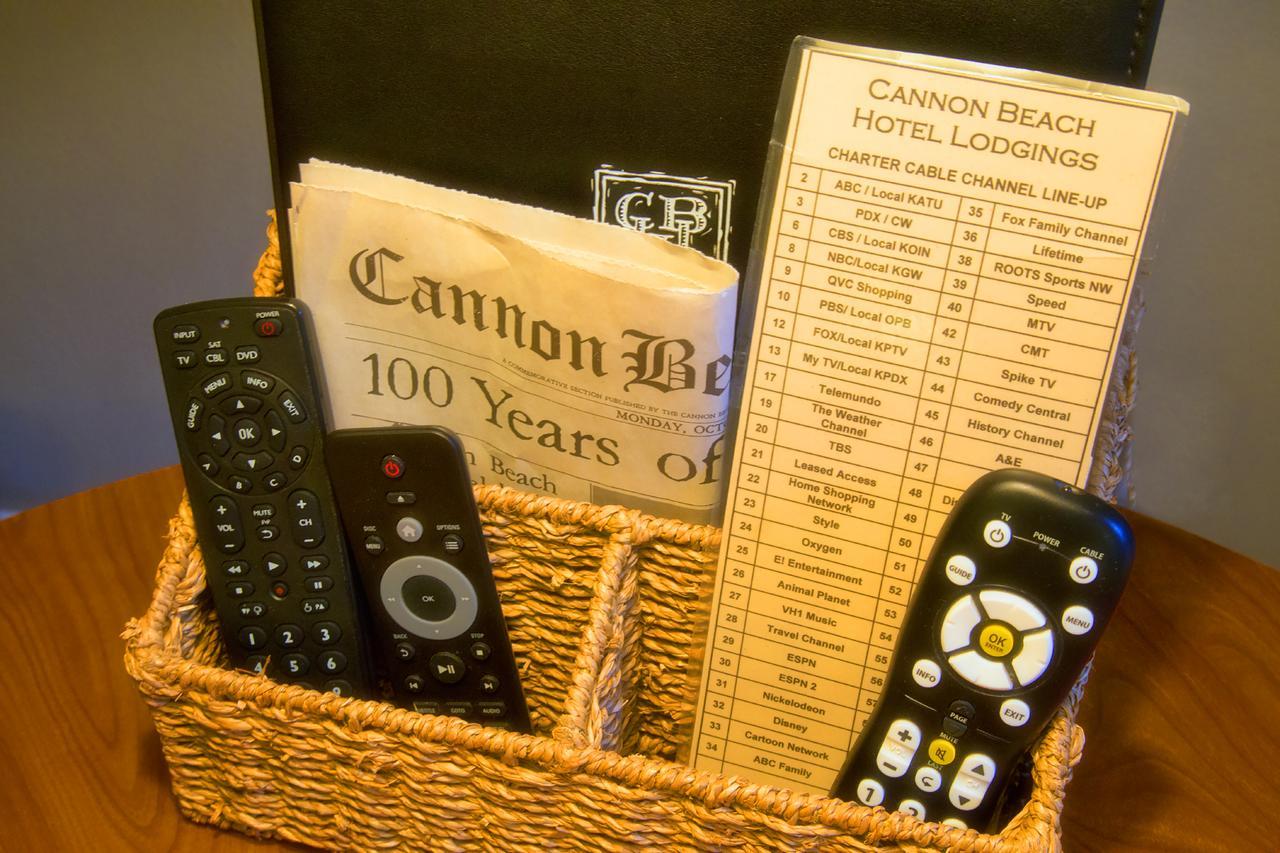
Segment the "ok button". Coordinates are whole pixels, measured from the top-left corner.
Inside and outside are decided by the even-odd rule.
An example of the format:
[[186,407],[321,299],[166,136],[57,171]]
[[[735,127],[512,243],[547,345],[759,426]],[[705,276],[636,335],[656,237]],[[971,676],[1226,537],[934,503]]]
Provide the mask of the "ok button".
[[1008,628],[998,624],[989,624],[981,629],[979,645],[983,652],[992,657],[1003,658],[1012,652],[1014,644],[1014,635]]
[[234,431],[234,437],[237,443],[245,447],[251,447],[255,446],[260,442],[262,435],[260,425],[254,421],[249,419],[241,419],[235,424]]
[[406,607],[415,615],[430,622],[443,622],[456,610],[456,600],[451,588],[441,579],[431,575],[416,575],[406,580],[402,589],[403,600]]

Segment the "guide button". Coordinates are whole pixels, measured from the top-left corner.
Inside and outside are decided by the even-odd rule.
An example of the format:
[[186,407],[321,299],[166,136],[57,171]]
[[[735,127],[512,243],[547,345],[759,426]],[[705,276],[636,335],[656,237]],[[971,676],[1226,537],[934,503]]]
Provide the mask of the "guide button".
[[976,566],[971,558],[961,555],[954,555],[948,559],[945,570],[948,580],[957,585],[964,586],[970,584],[976,576]]

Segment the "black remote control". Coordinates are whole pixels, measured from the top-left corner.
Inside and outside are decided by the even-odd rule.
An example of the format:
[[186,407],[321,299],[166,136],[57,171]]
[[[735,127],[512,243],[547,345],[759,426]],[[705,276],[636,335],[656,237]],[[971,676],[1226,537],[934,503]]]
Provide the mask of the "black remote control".
[[831,790],[834,797],[911,813],[922,819],[986,830],[994,817],[1012,772],[1079,678],[1124,589],[1133,556],[1132,535],[1123,517],[1105,502],[1057,480],[1023,470],[1009,469],[985,474],[962,495],[940,533],[909,608],[883,694]]
[[455,434],[438,426],[339,430],[326,437],[326,450],[342,518],[364,586],[374,625],[373,647],[380,671],[389,679],[396,704],[424,713],[452,715],[520,732],[530,732],[530,721],[489,562],[462,444]]
[[345,695],[371,696],[372,680],[364,649],[356,593],[323,459],[321,411],[301,305],[291,300],[248,297],[201,302],[168,309],[156,316],[154,330],[191,507],[206,564],[207,579],[232,665],[280,679]]

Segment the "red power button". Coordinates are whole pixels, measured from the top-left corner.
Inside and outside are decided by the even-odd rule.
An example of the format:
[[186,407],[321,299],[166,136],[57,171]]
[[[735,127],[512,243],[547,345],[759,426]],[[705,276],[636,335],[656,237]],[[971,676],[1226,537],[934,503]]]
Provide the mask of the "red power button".
[[382,471],[386,477],[393,479],[398,479],[404,474],[404,464],[402,459],[393,453],[384,457],[381,463]]
[[255,331],[258,336],[263,337],[272,337],[277,336],[282,332],[283,325],[279,319],[273,318],[261,318],[256,321],[255,326]]

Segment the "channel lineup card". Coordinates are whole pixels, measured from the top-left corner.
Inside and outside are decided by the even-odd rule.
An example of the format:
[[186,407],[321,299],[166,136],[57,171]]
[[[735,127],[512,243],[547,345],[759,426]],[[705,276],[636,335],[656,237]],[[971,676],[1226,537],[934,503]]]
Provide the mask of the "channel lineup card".
[[1186,106],[1177,99],[1113,87],[1086,89],[1061,78],[802,40],[792,53],[794,91],[776,175],[755,315],[718,573],[692,746],[693,766],[803,791],[825,794],[877,700],[915,581],[954,500],[986,470],[1022,466],[1083,487],[1157,180],[1176,114]]

